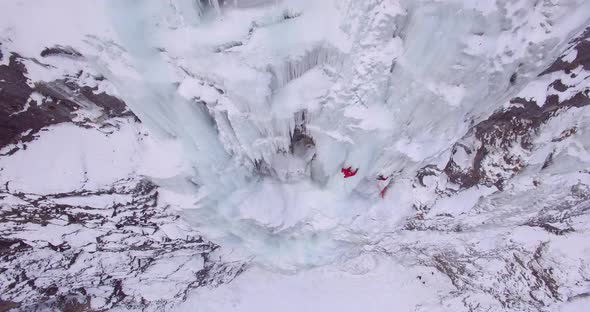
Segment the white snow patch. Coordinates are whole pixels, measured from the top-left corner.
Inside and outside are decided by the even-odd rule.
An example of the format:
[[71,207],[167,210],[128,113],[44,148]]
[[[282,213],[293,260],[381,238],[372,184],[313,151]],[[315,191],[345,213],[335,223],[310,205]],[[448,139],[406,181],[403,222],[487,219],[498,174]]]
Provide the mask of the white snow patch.
[[[134,174],[141,174],[156,178],[166,178],[177,175],[187,169],[182,149],[175,140],[156,140],[144,133],[141,125],[131,120],[123,119],[116,121],[121,128],[109,135],[93,128],[88,129],[67,123],[51,126],[41,131],[38,138],[10,156],[0,158],[0,166],[2,173],[0,180],[2,184],[8,182],[9,190],[45,194],[63,192],[82,189],[92,189],[107,187],[122,178]],[[90,206],[100,205],[104,198],[86,196],[82,198],[70,199],[66,198],[58,199],[66,203],[82,203]],[[120,201],[125,198],[113,198],[108,200]]]
[[447,213],[456,216],[470,211],[477,203],[481,198],[491,194],[496,191],[495,187],[476,186],[460,192],[450,197],[445,197],[437,200],[435,205],[431,209],[431,213],[438,214]]
[[439,273],[420,267],[405,267],[382,258],[362,257],[362,261],[342,268],[332,266],[310,270],[293,275],[283,275],[266,271],[256,267],[249,269],[230,284],[216,288],[201,288],[192,293],[186,302],[176,307],[175,312],[192,311],[222,312],[241,311],[281,311],[285,312],[316,311],[338,311],[342,312],[375,311],[410,311],[439,304],[438,291],[449,291],[452,287],[446,278]]
[[77,47],[82,46],[86,36],[91,35],[109,38],[117,38],[112,30],[106,7],[108,1],[94,0],[83,1],[71,0],[39,0],[32,4],[26,1],[7,1],[2,3],[2,10],[0,10],[0,35],[7,35],[12,41],[4,43],[10,50],[27,57],[37,57],[44,48],[56,45],[71,46]]
[[132,173],[137,165],[138,156],[135,135],[136,128],[133,124],[125,121],[121,123],[121,129],[110,135],[103,134],[95,129],[84,129],[71,124],[58,124],[40,132],[40,138],[28,144],[27,149],[23,149],[8,157],[0,158],[0,166],[3,170],[0,179],[3,183],[9,182],[10,190],[45,194],[49,193],[66,192],[81,188],[93,188],[110,185],[117,180]]
[[389,130],[394,128],[392,112],[385,107],[377,105],[367,106],[356,105],[354,106],[350,106],[345,109],[344,115],[350,118],[359,120],[359,123],[351,127],[358,128],[365,130]]
[[434,84],[436,83],[427,83],[426,85],[428,89],[439,96],[441,96],[450,106],[454,107],[458,107],[461,103],[466,93],[465,87],[460,85],[449,85],[442,83]]
[[581,297],[570,301],[566,302],[562,304],[559,308],[559,312],[585,312],[587,311],[589,306],[590,306],[590,298],[588,297]]

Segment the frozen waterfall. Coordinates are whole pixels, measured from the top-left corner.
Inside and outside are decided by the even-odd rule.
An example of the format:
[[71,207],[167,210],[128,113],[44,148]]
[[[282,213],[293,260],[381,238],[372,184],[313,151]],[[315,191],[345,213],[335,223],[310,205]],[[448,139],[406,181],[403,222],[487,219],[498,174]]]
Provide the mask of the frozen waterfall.
[[[173,181],[161,182],[170,191],[169,203],[183,211],[184,219],[211,238],[252,256],[262,265],[291,270],[337,261],[341,256],[360,252],[367,242],[380,239],[412,209],[412,177],[418,168],[443,161],[449,154],[453,143],[467,133],[471,124],[484,118],[521,89],[565,44],[538,28],[540,20],[565,35],[577,30],[584,17],[570,12],[586,10],[589,4],[574,0],[550,16],[543,13],[543,4],[532,14],[520,16],[517,25],[506,20],[505,15],[517,14],[526,1],[514,3],[499,1],[505,11],[485,10],[485,6],[473,7],[460,1],[262,1],[167,1],[156,2],[136,1],[112,1],[112,14],[130,74],[125,76],[105,64],[103,71],[133,111],[159,139],[179,141],[194,172],[184,172]],[[345,180],[339,170],[346,167],[359,168],[358,174]],[[191,204],[174,198],[185,197],[187,187],[195,193]],[[525,32],[535,34],[520,45]],[[514,72],[520,77],[517,83],[509,81]],[[376,179],[379,175],[389,177],[387,184]],[[385,186],[389,188],[383,199],[379,195]]]

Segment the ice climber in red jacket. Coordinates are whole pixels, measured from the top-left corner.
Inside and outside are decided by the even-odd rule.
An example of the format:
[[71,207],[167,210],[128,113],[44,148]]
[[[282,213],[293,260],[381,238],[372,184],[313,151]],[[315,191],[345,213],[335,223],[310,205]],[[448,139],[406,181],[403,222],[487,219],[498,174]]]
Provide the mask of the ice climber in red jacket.
[[342,168],[341,170],[342,174],[343,172],[344,178],[348,178],[353,176],[357,173],[359,169],[358,168],[353,172],[351,167],[347,167],[349,168]]

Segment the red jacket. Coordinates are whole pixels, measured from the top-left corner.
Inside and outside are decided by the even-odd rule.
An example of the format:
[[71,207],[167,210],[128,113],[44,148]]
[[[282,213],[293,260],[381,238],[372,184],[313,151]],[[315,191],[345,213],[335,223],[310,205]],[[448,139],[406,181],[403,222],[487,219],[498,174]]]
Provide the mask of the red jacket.
[[342,168],[341,171],[344,175],[344,178],[348,178],[353,176],[357,173],[359,169],[358,168],[353,172],[351,168],[352,167],[347,167],[349,168]]

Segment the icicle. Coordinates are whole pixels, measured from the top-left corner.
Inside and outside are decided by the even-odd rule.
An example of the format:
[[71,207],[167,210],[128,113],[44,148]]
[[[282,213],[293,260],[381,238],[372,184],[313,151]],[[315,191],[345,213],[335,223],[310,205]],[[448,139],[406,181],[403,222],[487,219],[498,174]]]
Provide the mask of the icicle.
[[308,71],[317,66],[324,64],[328,64],[337,67],[341,66],[342,62],[342,56],[335,48],[324,44],[315,47],[301,56],[295,59],[290,59],[285,62],[278,65],[272,66],[270,70],[273,75],[273,90],[280,88],[284,86],[291,81],[300,77]]
[[219,0],[209,0],[209,4],[214,7],[215,11],[219,14],[221,13],[219,2]]
[[[139,74],[138,79],[112,77],[108,78],[121,91],[121,95],[132,110],[153,132],[179,139],[186,150],[187,158],[196,170],[195,178],[198,184],[210,191],[211,200],[215,200],[232,191],[234,186],[246,175],[244,169],[235,167],[230,155],[225,149],[218,135],[216,126],[208,112],[199,106],[195,105],[179,95],[176,88],[170,81],[174,81],[175,77],[174,68],[151,48],[150,36],[154,30],[147,15],[137,14],[136,11],[148,12],[156,7],[140,2],[139,7],[131,5],[124,5],[121,10],[117,10],[116,20],[120,36],[126,48],[133,57],[136,69]],[[140,25],[136,27],[130,27],[130,25]],[[139,36],[138,30],[142,31]]]
[[198,2],[191,0],[177,0],[179,8],[178,14],[182,16],[185,23],[188,24],[194,24],[200,21],[201,17],[203,14],[203,9]]

